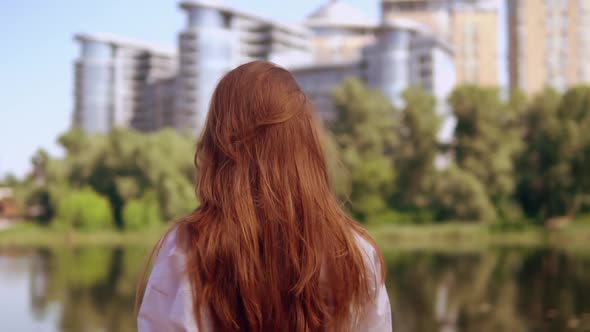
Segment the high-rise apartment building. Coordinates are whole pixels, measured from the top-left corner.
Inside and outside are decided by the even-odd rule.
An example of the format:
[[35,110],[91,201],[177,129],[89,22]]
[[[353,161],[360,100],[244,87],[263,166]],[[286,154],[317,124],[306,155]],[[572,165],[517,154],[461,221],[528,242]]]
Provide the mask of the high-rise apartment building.
[[368,18],[358,9],[342,1],[334,0],[330,0],[316,10],[304,20],[303,24],[312,31],[313,63],[321,65],[328,64],[337,64],[360,60],[362,56],[362,49],[375,41],[375,30],[380,23]]
[[363,72],[361,65],[363,58],[363,49],[375,42],[375,33],[378,23],[365,17],[360,10],[341,1],[329,0],[308,16],[303,23],[312,33],[312,50],[313,54],[311,62],[289,67],[300,85],[313,104],[322,119],[329,121],[335,117],[331,100],[332,91],[348,77],[363,77]]
[[456,82],[454,69],[452,48],[422,24],[408,19],[393,19],[388,22],[378,23],[365,18],[359,10],[341,1],[329,1],[308,17],[303,23],[314,32],[314,63],[291,69],[302,88],[311,100],[322,118],[329,121],[335,116],[331,100],[332,91],[348,77],[356,77],[371,87],[378,89],[395,105],[399,107],[403,106],[402,92],[410,86],[419,86],[436,96],[441,105]]
[[320,118],[325,121],[331,121],[335,119],[335,114],[332,101],[332,93],[345,79],[353,77],[361,78],[363,74],[360,61],[354,61],[352,62],[344,62],[317,64],[291,69],[291,70],[299,85],[313,105]]
[[188,15],[188,25],[179,35],[179,67],[175,127],[180,131],[198,134],[204,122],[210,98],[219,79],[227,72],[239,64],[254,60],[270,60],[286,66],[300,62],[309,62],[311,58],[311,33],[302,26],[292,26],[243,12],[208,1],[185,1],[181,5]]
[[366,70],[365,77],[369,86],[379,89],[396,107],[403,107],[403,101],[402,94],[409,86],[420,87],[434,96],[443,104],[445,99],[455,85],[456,81],[453,59],[453,50],[448,43],[433,34],[415,21],[400,19],[383,24],[377,32],[377,41],[365,49],[364,65]]
[[161,112],[158,107],[170,109],[173,105],[162,103],[150,103],[146,101],[152,98],[150,86],[163,79],[169,79],[175,75],[175,57],[172,51],[144,43],[108,35],[94,34],[79,34],[75,38],[80,44],[81,53],[75,64],[75,107],[73,117],[73,127],[82,129],[90,133],[105,132],[115,127],[132,127],[142,130],[150,130],[158,124],[151,124],[148,120],[153,112]]
[[[214,1],[194,0],[181,2],[180,6],[188,16],[187,25],[178,36],[178,53],[175,57],[171,52],[139,42],[101,35],[78,35],[82,51],[76,63],[76,108],[74,114],[74,127],[82,128],[89,132],[103,132],[117,126],[135,127],[146,132],[168,126],[174,127],[177,131],[197,135],[203,126],[214,89],[221,77],[239,64],[254,60],[268,60],[290,69],[323,118],[328,121],[334,118],[331,96],[333,90],[348,77],[357,77],[371,87],[379,90],[398,107],[403,106],[402,92],[410,86],[419,86],[434,95],[442,106],[457,80],[455,69],[459,64],[473,68],[475,80],[481,83],[486,80],[479,76],[484,70],[478,67],[481,63],[478,28],[470,29],[469,15],[457,21],[445,20],[442,1],[423,1],[418,3],[436,3],[438,14],[436,24],[452,28],[451,22],[464,27],[467,35],[476,40],[466,46],[461,62],[453,61],[457,54],[445,32],[435,27],[427,20],[400,18],[388,12],[385,20],[378,22],[367,18],[357,9],[340,0],[328,0],[298,25],[293,25],[264,18],[223,6]],[[464,8],[457,5],[453,13],[461,13]],[[385,0],[404,7],[403,1]]]
[[432,31],[437,33],[444,38],[450,39],[450,30],[451,28],[450,19],[452,11],[452,2],[448,0],[381,0],[381,17],[383,22],[405,19],[420,23],[430,28]]
[[506,0],[508,12],[509,58],[510,87],[520,88],[530,95],[543,90],[547,85],[563,92],[569,86],[590,81],[590,0]]
[[454,59],[457,79],[457,83],[471,83],[486,86],[494,86],[500,83],[499,67],[500,61],[500,5],[500,0],[382,0],[382,18],[384,22],[406,19],[421,23],[430,28],[432,32],[448,42],[454,49]]
[[139,110],[145,110],[136,113],[132,126],[133,127],[143,131],[154,131],[166,127],[174,128],[176,123],[176,101],[177,81],[176,77],[171,77],[153,81],[146,84],[143,91],[143,97],[138,101],[140,105]]

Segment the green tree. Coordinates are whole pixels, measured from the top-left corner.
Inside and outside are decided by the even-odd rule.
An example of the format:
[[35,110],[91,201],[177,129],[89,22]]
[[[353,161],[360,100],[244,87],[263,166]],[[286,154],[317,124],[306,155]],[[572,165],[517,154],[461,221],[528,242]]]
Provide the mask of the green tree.
[[404,92],[405,107],[400,115],[399,139],[400,143],[395,153],[395,165],[398,175],[396,179],[396,194],[394,200],[396,206],[404,210],[423,210],[428,207],[433,175],[435,171],[434,161],[438,152],[438,145],[437,136],[441,120],[435,111],[436,100],[422,89],[413,88]]
[[[558,153],[557,148],[559,121],[557,114],[561,96],[554,90],[548,89],[535,97],[528,106],[521,120],[522,134],[526,145],[522,152],[517,157],[515,163],[518,177],[517,190],[517,197],[527,216],[544,218],[544,214],[549,211],[543,212],[545,205],[563,205],[548,202],[553,199],[559,199],[559,194],[553,191],[558,187],[551,183],[562,180],[550,178],[551,169],[562,162]],[[563,168],[558,166],[554,169]]]
[[127,201],[138,199],[148,191],[154,191],[161,217],[167,220],[177,218],[195,208],[196,204],[192,182],[193,173],[192,158],[194,154],[194,143],[191,138],[179,135],[169,129],[150,134],[143,134],[129,129],[116,129],[105,135],[87,135],[77,129],[60,136],[59,141],[66,151],[65,159],[48,159],[43,163],[44,181],[36,195],[47,198],[47,209],[52,212],[69,191],[89,186],[98,193],[108,198],[109,202],[112,207],[116,224],[119,228],[123,228],[123,208]]
[[19,184],[19,180],[18,179],[15,175],[11,173],[6,173],[2,179],[0,179],[0,186],[4,186],[13,187],[17,186]]
[[193,183],[194,171],[193,158],[195,151],[195,144],[193,139],[187,136],[178,135],[170,128],[151,134],[147,142],[147,150],[141,156],[139,161],[150,188],[155,188],[163,218],[167,220],[175,219],[192,211],[198,204],[195,195]]
[[494,221],[497,217],[496,212],[487,194],[486,189],[482,183],[471,173],[452,165],[447,169],[438,174],[433,186],[431,202],[433,211],[435,211],[435,218],[442,221],[451,220],[468,221],[472,222],[487,221]]
[[572,215],[582,211],[590,211],[590,99],[590,85],[585,85],[572,88],[567,91],[563,97],[557,113],[560,123],[560,133],[563,138],[559,143],[559,151],[561,159],[566,161],[569,169],[569,177],[564,177],[564,181],[563,185],[564,189],[562,198],[566,198],[564,209],[566,213]]
[[139,199],[132,199],[126,202],[123,211],[123,216],[124,228],[127,230],[140,230],[153,227],[157,225],[161,222],[161,216],[157,196],[155,192],[148,192]]
[[109,228],[113,226],[113,213],[109,201],[89,188],[86,188],[80,191],[76,191],[72,192],[59,202],[57,216],[58,224],[55,226],[71,229],[75,229],[88,231]]
[[337,116],[331,127],[343,162],[350,173],[350,193],[351,209],[355,217],[362,221],[381,221],[391,217],[391,211],[387,199],[392,195],[395,176],[393,169],[392,156],[397,141],[396,132],[396,111],[388,100],[378,91],[366,88],[362,83],[354,79],[348,79],[333,92],[333,101]]
[[457,123],[454,134],[454,142],[452,148],[457,166],[469,173],[474,175],[476,179],[482,183],[494,205],[502,211],[503,205],[511,199],[514,191],[515,181],[513,162],[522,145],[517,124],[518,114],[518,109],[502,103],[499,97],[499,91],[494,88],[485,88],[474,86],[462,86],[455,89],[449,99],[454,114],[457,119]]
[[522,123],[526,146],[522,153],[517,157],[518,183],[517,196],[526,213],[541,220],[555,216],[572,215],[581,210],[588,210],[590,204],[590,137],[590,86],[570,88],[561,99],[557,92],[549,89],[536,96],[525,112]]
[[335,140],[334,136],[328,132],[324,132],[322,142],[331,184],[333,190],[337,197],[342,201],[346,201],[351,191],[351,181],[350,174],[346,168],[340,157],[339,147]]

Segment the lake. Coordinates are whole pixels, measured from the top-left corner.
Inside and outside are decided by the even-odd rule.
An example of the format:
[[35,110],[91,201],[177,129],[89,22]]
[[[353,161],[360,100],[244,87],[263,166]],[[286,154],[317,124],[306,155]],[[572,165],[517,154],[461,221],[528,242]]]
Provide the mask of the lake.
[[[575,331],[590,331],[590,252],[568,252],[552,248],[523,249],[496,248],[491,250],[455,253],[409,250],[386,253],[388,276],[387,282],[397,332]],[[84,247],[72,249],[64,248],[0,249],[0,331],[134,331],[133,303],[136,279],[148,248],[140,247],[110,248],[104,247]]]

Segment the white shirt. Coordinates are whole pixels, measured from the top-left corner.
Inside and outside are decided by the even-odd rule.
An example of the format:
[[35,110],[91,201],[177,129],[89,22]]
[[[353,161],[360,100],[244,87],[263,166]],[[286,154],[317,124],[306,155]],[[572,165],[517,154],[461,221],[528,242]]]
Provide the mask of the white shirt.
[[[191,289],[185,270],[185,254],[176,244],[176,232],[174,229],[166,238],[156,259],[146,287],[145,294],[138,315],[138,332],[145,332],[167,331],[174,332],[214,332],[213,327],[206,309],[202,311],[202,317],[203,331],[199,330],[194,317]],[[356,325],[355,331],[370,332],[392,332],[391,310],[388,295],[384,284],[374,286],[376,297],[363,312],[365,313]],[[368,268],[373,271],[377,281],[380,277],[380,267],[376,251],[366,240],[357,235],[357,242],[365,255]]]

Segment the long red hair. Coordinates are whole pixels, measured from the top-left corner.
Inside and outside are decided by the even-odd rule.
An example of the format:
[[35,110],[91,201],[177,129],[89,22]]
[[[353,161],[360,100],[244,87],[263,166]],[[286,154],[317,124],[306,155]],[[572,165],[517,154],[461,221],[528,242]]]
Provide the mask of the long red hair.
[[[365,231],[345,214],[331,189],[322,143],[322,129],[312,107],[290,72],[268,62],[256,61],[239,66],[224,76],[214,92],[204,130],[197,146],[195,161],[197,172],[196,192],[201,206],[177,224],[178,244],[185,248],[187,256],[187,272],[193,292],[194,313],[200,326],[202,309],[207,309],[217,331],[349,331],[374,294],[371,287],[377,277],[383,282],[383,274],[375,277],[358,245],[357,235],[366,239],[379,251]],[[140,285],[137,299],[140,304],[144,289]]]

